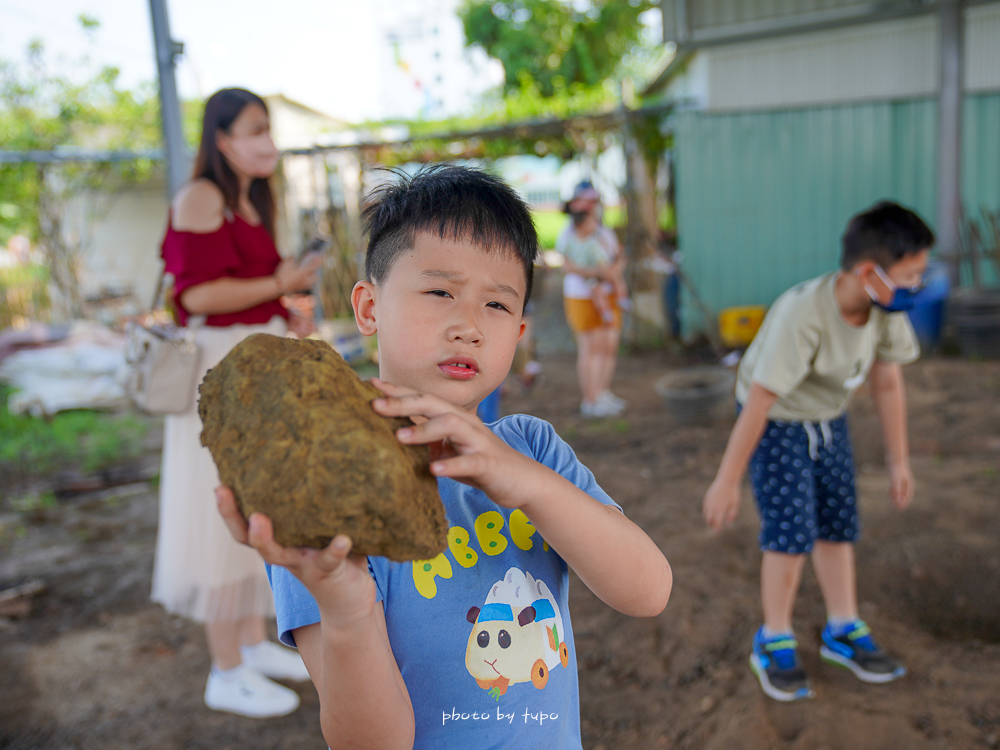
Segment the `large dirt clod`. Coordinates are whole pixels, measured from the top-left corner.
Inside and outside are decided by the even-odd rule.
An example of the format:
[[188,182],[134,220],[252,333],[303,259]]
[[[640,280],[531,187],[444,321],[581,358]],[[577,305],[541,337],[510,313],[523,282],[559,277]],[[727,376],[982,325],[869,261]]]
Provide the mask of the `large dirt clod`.
[[447,546],[447,523],[425,446],[405,446],[396,439],[395,430],[410,423],[409,419],[385,419],[374,412],[370,402],[382,393],[361,379],[327,343],[313,340],[300,341],[257,333],[241,342],[207,375],[199,388],[199,413],[203,422],[202,443],[210,450],[223,483],[231,487],[245,516],[260,511],[273,521],[276,542],[285,546],[324,547],[336,534],[350,535],[357,553],[382,556],[399,561],[433,558]]

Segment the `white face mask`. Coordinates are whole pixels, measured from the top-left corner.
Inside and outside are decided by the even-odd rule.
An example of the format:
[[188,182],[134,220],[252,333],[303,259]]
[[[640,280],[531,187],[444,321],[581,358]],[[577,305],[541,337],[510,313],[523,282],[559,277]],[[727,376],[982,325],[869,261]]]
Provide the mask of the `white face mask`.
[[881,267],[876,265],[874,269],[876,274],[891,293],[890,299],[886,303],[881,302],[876,292],[867,282],[863,282],[863,286],[874,304],[888,312],[899,312],[913,309],[917,299],[918,294],[922,287],[920,283],[908,288],[900,288],[886,273]]
[[269,133],[265,132],[256,135],[230,138],[227,158],[235,169],[247,175],[257,178],[265,178],[271,176],[276,168],[279,156],[278,151]]
[[[897,289],[896,285],[888,276],[880,266],[876,265],[874,268],[874,272],[890,291],[894,295]],[[873,302],[877,304],[881,304],[877,292],[867,282],[862,281],[863,287]],[[860,280],[860,272],[858,276]]]

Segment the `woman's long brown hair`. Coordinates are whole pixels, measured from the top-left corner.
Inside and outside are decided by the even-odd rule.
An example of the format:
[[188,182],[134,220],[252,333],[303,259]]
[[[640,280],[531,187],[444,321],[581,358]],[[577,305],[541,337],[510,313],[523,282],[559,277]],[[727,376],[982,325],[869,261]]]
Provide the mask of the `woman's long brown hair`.
[[[264,99],[249,91],[237,87],[219,90],[209,98],[205,106],[200,144],[193,172],[193,179],[203,178],[212,181],[222,191],[227,207],[235,213],[238,209],[239,191],[238,178],[218,148],[217,136],[220,131],[228,134],[233,123],[247,105],[255,104],[268,111]],[[249,198],[268,233],[275,238],[275,205],[269,178],[255,178],[250,185]]]

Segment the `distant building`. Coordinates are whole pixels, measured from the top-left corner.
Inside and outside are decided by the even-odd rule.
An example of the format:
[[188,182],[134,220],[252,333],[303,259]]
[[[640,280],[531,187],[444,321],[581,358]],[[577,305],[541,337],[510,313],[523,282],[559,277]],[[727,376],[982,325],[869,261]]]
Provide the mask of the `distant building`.
[[[85,297],[94,298],[111,295],[131,295],[138,308],[149,306],[160,270],[159,249],[166,227],[168,207],[167,187],[160,172],[143,184],[128,186],[113,194],[82,194],[69,205],[65,225],[68,232],[80,240],[83,249],[81,273],[82,290]],[[303,236],[308,233],[308,209],[329,199],[331,191],[327,183],[327,170],[317,171],[315,164],[308,158],[285,157],[282,164],[282,174],[275,180],[283,180],[279,194],[277,244],[282,254],[293,254],[300,249]],[[280,150],[305,147],[343,137],[350,127],[346,122],[310,108],[281,94],[264,97],[270,112],[272,135]],[[353,165],[348,162],[341,170],[352,187]],[[344,163],[346,156],[330,157],[331,162]]]
[[386,119],[397,118],[437,119],[468,112],[479,95],[503,82],[503,72],[498,62],[490,61],[483,50],[465,48],[464,30],[457,14],[459,0],[377,0],[376,21],[381,39],[378,55],[381,116]]
[[268,109],[272,135],[278,148],[282,150],[328,144],[336,141],[351,130],[351,124],[345,121],[315,110],[280,93],[264,96]]

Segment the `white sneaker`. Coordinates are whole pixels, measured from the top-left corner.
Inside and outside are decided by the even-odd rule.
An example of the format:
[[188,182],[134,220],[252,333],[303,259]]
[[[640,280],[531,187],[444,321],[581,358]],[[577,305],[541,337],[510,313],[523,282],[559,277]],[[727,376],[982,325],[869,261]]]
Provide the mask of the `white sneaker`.
[[259,643],[248,647],[244,646],[240,648],[243,664],[267,677],[275,679],[286,679],[296,681],[304,681],[309,680],[310,676],[300,656],[297,652],[266,639]]
[[300,701],[299,696],[293,691],[273,682],[244,664],[232,670],[222,673],[213,668],[208,679],[204,696],[205,704],[212,710],[228,712],[252,718],[267,718],[287,715],[298,708]]
[[611,404],[619,409],[619,411],[624,409],[627,405],[627,401],[617,396],[609,390],[600,394],[597,401],[603,401]]
[[614,416],[620,413],[621,409],[607,402],[599,399],[593,402],[589,402],[585,401],[581,403],[580,412],[584,418],[602,418]]

